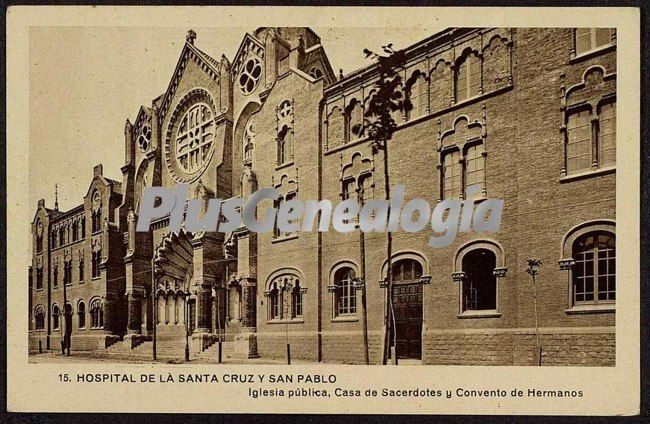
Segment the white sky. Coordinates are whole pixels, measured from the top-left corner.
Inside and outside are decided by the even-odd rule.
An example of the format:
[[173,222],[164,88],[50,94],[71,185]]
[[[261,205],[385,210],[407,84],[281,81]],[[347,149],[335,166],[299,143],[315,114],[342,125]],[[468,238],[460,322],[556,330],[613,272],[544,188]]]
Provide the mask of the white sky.
[[[173,72],[189,28],[77,27],[31,27],[30,32],[30,155],[29,159],[30,175],[29,202],[35,208],[38,199],[45,198],[48,208],[54,206],[54,185],[58,182],[60,210],[67,210],[81,203],[92,177],[92,166],[102,162],[106,177],[120,181],[124,155],[124,124],[126,119],[134,120],[140,105],[150,106],[151,100],[164,92]],[[442,27],[433,25],[429,28],[312,28],[320,37],[336,75],[341,67],[345,74],[369,64],[361,50],[366,47],[379,51],[381,45],[392,42],[396,49],[403,48],[439,31]],[[247,28],[193,28],[197,33],[196,46],[218,60],[222,53],[232,60],[245,33],[254,31],[255,27]]]

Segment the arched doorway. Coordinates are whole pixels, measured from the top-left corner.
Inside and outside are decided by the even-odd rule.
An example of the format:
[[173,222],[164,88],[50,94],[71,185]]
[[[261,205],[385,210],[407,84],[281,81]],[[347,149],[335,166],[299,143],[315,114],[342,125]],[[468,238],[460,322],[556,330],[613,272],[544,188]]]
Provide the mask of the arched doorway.
[[393,282],[392,297],[395,322],[394,335],[391,335],[391,343],[395,342],[397,358],[421,359],[422,343],[423,301],[423,287],[421,279],[423,272],[422,265],[417,260],[405,258],[392,263],[392,272]]
[[155,251],[153,262],[155,274],[155,318],[157,338],[161,340],[182,338],[186,333],[190,334],[194,331],[196,320],[195,297],[191,292],[193,276],[193,248],[191,244],[192,234],[182,229],[177,233],[170,233],[165,236]]

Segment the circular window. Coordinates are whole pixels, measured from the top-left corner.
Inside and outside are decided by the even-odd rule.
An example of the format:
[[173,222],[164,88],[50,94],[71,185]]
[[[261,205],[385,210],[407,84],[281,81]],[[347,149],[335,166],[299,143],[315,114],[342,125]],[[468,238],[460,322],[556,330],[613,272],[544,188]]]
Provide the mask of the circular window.
[[262,67],[259,60],[255,58],[251,58],[246,62],[244,67],[239,76],[239,85],[241,90],[243,94],[248,95],[254,91],[260,78],[262,70]]
[[188,173],[194,173],[201,169],[207,162],[212,152],[215,138],[215,125],[214,116],[211,108],[205,103],[200,102],[191,105],[180,121],[176,134],[175,155],[176,161],[182,170]]
[[149,125],[145,125],[142,130],[138,138],[138,145],[141,151],[145,151],[149,149],[151,142],[151,129]]
[[288,100],[284,100],[280,105],[278,109],[278,115],[280,119],[289,117],[292,113],[293,108],[292,103]]
[[320,68],[314,67],[309,71],[309,75],[314,78],[317,79],[322,77],[323,75],[323,73]]

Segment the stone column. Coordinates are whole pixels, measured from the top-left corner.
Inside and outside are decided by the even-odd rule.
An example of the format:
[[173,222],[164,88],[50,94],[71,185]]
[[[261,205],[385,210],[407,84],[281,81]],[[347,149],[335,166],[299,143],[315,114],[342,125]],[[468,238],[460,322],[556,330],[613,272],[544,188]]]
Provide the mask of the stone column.
[[133,334],[140,334],[142,327],[142,300],[139,295],[133,293],[128,296],[128,318],[127,329],[128,333]]
[[242,291],[242,298],[241,303],[242,307],[241,314],[242,326],[244,332],[256,332],[256,282],[254,277],[245,277],[240,280]]
[[198,333],[209,333],[211,329],[211,287],[204,285],[197,286],[196,295],[196,308],[197,320],[195,332]]

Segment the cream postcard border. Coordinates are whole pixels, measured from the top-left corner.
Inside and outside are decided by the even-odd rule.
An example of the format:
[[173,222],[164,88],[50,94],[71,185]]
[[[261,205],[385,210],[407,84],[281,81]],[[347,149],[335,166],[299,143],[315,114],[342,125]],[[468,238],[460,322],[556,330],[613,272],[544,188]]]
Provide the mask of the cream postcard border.
[[[638,413],[640,406],[640,358],[639,354],[640,288],[639,218],[640,214],[640,11],[633,8],[466,8],[461,8],[219,7],[167,7],[11,6],[7,13],[7,389],[8,411],[69,412],[168,412],[391,413],[424,414],[428,413],[625,415]],[[437,20],[450,26],[511,27],[617,27],[617,132],[619,139],[617,158],[617,211],[617,244],[618,275],[616,341],[616,367],[606,368],[555,367],[381,366],[318,365],[314,366],[187,365],[87,363],[27,364],[27,283],[29,228],[34,206],[27,203],[28,182],[29,110],[29,58],[28,31],[30,26],[123,26],[152,27],[155,22],[186,28],[218,26],[223,19],[232,27],[281,26],[344,27],[415,27]],[[476,398],[450,401],[434,398],[287,398],[250,399],[246,385],[140,384],[124,385],[59,383],[57,374],[64,373],[93,372],[173,373],[184,372],[296,373],[337,374],[337,386],[347,388],[415,387],[414,380],[420,388],[439,387],[477,389],[539,388],[548,390],[581,389],[586,393],[583,398]]]

